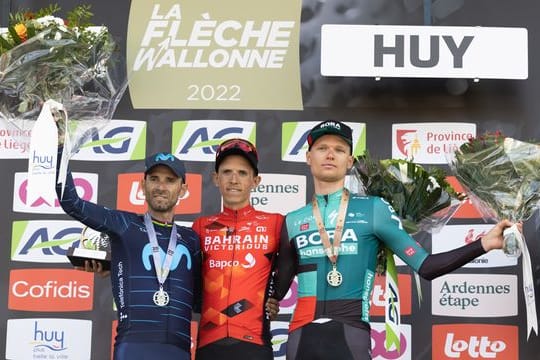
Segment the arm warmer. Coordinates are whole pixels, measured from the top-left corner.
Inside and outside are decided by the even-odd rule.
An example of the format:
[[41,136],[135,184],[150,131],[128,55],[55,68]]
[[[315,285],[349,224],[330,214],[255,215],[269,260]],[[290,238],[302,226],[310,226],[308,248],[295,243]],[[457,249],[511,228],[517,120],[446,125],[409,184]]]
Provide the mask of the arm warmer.
[[480,239],[471,243],[453,250],[441,253],[430,255],[423,262],[418,271],[419,275],[428,280],[433,280],[433,279],[446,274],[466,264],[477,257],[486,253],[482,246]]

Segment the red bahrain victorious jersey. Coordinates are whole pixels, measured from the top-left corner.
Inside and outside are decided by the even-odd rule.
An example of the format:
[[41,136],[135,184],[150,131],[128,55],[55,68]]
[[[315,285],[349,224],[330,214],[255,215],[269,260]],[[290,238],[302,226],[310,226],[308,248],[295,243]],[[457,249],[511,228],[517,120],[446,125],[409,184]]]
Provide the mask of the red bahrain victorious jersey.
[[275,256],[279,246],[279,237],[283,220],[283,215],[257,211],[251,205],[239,210],[224,209],[221,213],[211,216],[198,218],[193,224],[193,228],[200,238],[203,255],[202,275],[203,279],[202,306],[199,333],[198,346],[202,347],[223,338],[229,337],[257,344],[270,344],[271,339],[269,321],[265,314],[264,306],[269,292],[270,276]]

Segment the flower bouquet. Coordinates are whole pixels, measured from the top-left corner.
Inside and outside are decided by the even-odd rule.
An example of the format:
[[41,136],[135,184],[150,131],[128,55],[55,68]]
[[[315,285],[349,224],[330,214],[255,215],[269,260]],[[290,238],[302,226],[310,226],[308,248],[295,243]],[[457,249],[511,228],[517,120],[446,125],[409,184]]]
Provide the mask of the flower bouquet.
[[[521,141],[505,136],[499,132],[495,132],[471,139],[459,147],[450,161],[450,167],[485,220],[497,221],[503,219],[508,219],[514,222],[520,222],[529,219],[540,206],[540,145]],[[504,231],[504,245],[503,250],[507,255],[517,257],[523,254],[523,284],[527,308],[528,330],[533,329],[537,331],[537,323],[531,265],[528,251],[525,240],[515,225]]]
[[[360,193],[380,197],[390,203],[400,218],[403,227],[409,234],[413,234],[421,230],[433,232],[438,230],[447,223],[459,206],[464,196],[456,192],[446,181],[444,172],[438,168],[426,170],[421,166],[410,161],[393,159],[375,160],[367,154],[358,157],[352,170],[352,174],[357,181]],[[386,273],[386,294],[387,298],[385,315],[386,339],[385,345],[389,351],[393,346],[400,352],[399,312],[400,314],[399,298],[392,294],[398,293],[397,274],[392,251],[384,246],[380,247],[377,260],[377,274]],[[415,273],[416,284],[419,301],[422,297],[419,276]],[[395,315],[390,318],[389,314]]]
[[[527,220],[540,206],[540,145],[524,142],[508,137],[503,136],[499,131],[495,133],[487,133],[480,137],[471,139],[457,150],[450,162],[450,166],[458,179],[485,220],[495,221],[506,218],[514,222]],[[504,252],[512,256],[520,256],[520,250],[514,237],[510,237],[505,243]]]
[[[40,174],[52,169],[56,162],[49,161],[53,156],[56,161],[56,149],[51,155],[52,148],[57,146],[58,132],[56,128],[56,121],[64,133],[60,142],[64,141],[64,162],[77,151],[80,146],[93,133],[110,120],[127,85],[124,62],[112,37],[106,27],[91,27],[90,19],[92,15],[89,5],[79,5],[69,12],[64,20],[54,16],[61,9],[56,5],[50,5],[34,13],[24,10],[10,15],[9,26],[5,29],[0,29],[0,119],[22,130],[33,130],[29,160],[47,160],[40,163],[29,163],[29,182],[35,170]],[[35,127],[41,120],[48,125]]]
[[353,174],[357,179],[360,185],[360,190],[367,195],[379,196],[389,202],[400,217],[404,228],[408,233],[413,234],[421,230],[431,232],[436,231],[445,225],[460,205],[460,201],[464,199],[464,194],[457,193],[445,179],[446,175],[443,170],[439,168],[425,169],[421,166],[410,161],[394,159],[374,160],[367,154],[358,157],[353,170]]

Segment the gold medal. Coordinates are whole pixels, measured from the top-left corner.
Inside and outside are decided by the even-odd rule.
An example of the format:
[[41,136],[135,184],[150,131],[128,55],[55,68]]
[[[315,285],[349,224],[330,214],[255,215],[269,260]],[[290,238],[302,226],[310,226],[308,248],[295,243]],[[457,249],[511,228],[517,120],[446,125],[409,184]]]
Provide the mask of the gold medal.
[[334,287],[338,287],[342,284],[343,278],[342,274],[337,270],[336,265],[333,265],[333,266],[332,270],[328,272],[327,276],[327,280],[328,284]]

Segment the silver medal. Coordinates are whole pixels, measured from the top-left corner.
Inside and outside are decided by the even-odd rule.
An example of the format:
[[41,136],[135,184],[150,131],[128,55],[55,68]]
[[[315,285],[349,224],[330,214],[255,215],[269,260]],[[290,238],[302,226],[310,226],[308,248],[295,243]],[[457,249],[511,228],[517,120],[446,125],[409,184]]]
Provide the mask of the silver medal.
[[159,289],[161,290],[156,291],[153,296],[153,300],[156,305],[159,306],[166,306],[169,302],[169,297],[168,293],[161,288]]
[[336,267],[334,266],[332,270],[328,272],[327,276],[327,280],[328,284],[334,287],[340,286],[343,280],[342,274],[338,271]]

